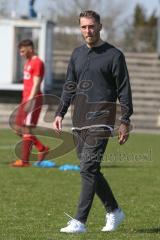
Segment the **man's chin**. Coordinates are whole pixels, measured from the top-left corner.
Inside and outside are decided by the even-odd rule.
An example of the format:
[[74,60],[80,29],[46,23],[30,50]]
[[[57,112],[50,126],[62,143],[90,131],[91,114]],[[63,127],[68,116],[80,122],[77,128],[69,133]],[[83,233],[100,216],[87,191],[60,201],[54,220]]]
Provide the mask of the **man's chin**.
[[89,38],[85,39],[88,44],[94,44],[95,40],[94,42],[93,39],[87,39]]
[[87,44],[93,46],[97,43],[94,41],[86,41]]

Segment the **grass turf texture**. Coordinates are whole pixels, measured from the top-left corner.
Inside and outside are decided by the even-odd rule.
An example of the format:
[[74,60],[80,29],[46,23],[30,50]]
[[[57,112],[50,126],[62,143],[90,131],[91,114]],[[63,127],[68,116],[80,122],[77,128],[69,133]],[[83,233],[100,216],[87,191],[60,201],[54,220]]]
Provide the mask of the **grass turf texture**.
[[[65,226],[68,220],[63,212],[66,212],[73,216],[75,212],[80,189],[80,181],[79,172],[70,171],[64,172],[59,171],[58,168],[48,169],[37,168],[33,167],[20,169],[10,167],[9,163],[15,159],[14,150],[14,145],[19,139],[9,130],[0,130],[0,226],[0,240],[44,240],[95,239],[121,240],[132,239],[143,240],[154,239],[160,239],[159,194],[159,187],[160,177],[159,173],[160,163],[160,153],[159,149],[160,135],[150,135],[132,134],[129,141],[123,146],[119,146],[115,138],[111,139],[107,151],[108,155],[103,158],[102,170],[112,187],[116,197],[126,214],[126,218],[124,222],[116,232],[112,233],[103,233],[100,231],[104,223],[105,212],[98,198],[95,197],[92,209],[90,213],[87,225],[88,232],[84,234],[78,235],[59,233],[59,229]],[[78,162],[74,151],[56,160],[57,165],[68,163],[77,164]],[[49,147],[54,147],[56,141],[47,139]]]

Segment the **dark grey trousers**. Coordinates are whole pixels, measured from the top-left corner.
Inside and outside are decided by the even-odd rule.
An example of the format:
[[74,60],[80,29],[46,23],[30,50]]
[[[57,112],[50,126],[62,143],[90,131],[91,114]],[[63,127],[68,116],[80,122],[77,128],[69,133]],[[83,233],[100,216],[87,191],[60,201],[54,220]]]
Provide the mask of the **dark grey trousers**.
[[103,155],[105,151],[110,133],[107,128],[100,127],[98,128],[93,128],[82,130],[73,130],[76,147],[78,157],[80,160],[81,187],[81,191],[79,201],[77,212],[75,218],[83,223],[85,223],[89,214],[91,208],[95,193],[96,193],[102,202],[105,208],[108,212],[115,210],[118,206],[111,189],[108,183],[100,171],[101,167],[100,166],[101,160],[103,159]]

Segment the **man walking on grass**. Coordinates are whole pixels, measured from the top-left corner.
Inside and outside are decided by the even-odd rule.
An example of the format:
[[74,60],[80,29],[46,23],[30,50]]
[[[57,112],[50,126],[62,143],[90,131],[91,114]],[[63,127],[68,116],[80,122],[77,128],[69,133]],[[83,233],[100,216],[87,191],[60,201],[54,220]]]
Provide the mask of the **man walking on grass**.
[[41,110],[42,102],[43,102],[41,90],[41,84],[43,79],[44,73],[44,64],[40,58],[35,54],[34,45],[30,39],[27,39],[20,42],[18,48],[19,46],[19,52],[21,57],[24,57],[26,61],[24,66],[23,77],[23,83],[24,85],[22,101],[15,118],[14,126],[13,126],[17,134],[22,137],[21,159],[15,161],[12,165],[14,167],[26,167],[30,166],[29,158],[33,144],[37,148],[38,152],[38,161],[42,161],[48,152],[49,148],[43,144],[31,133],[31,129],[36,126],[38,121]]
[[129,134],[130,117],[133,111],[132,106],[132,99],[128,73],[124,56],[122,52],[113,46],[101,39],[100,34],[102,27],[99,14],[93,11],[85,11],[80,14],[79,18],[80,30],[84,39],[85,44],[75,49],[72,54],[68,67],[66,81],[61,98],[61,104],[59,105],[53,125],[54,130],[59,134],[62,128],[62,120],[70,105],[74,105],[73,120],[73,133],[76,144],[77,154],[80,161],[81,189],[76,215],[68,223],[68,225],[59,231],[69,233],[81,233],[86,231],[86,223],[92,204],[95,193],[99,197],[106,210],[106,221],[102,231],[114,231],[123,220],[125,216],[123,212],[120,208],[107,181],[100,170],[100,166],[109,138],[114,127],[116,109],[115,104],[118,98],[121,106],[122,114],[118,131],[119,139],[118,137],[119,144],[123,144],[127,141]]

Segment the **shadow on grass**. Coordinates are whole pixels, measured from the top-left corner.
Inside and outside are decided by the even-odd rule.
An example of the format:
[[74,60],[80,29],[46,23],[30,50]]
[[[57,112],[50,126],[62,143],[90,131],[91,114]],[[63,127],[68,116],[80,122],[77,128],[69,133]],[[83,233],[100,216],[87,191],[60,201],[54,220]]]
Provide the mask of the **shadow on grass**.
[[[47,169],[49,168],[52,169],[50,168],[54,169],[58,169],[61,165],[56,164],[55,166],[51,167],[44,167],[36,166],[32,165],[37,161],[30,161],[31,165],[30,167],[37,168],[45,169],[43,168]],[[5,162],[7,161],[3,162],[0,162],[0,165],[4,165],[12,168],[14,167],[12,165],[14,161],[10,162],[12,161]]]
[[[120,168],[148,168],[148,166],[141,165],[115,165],[107,164],[109,165],[105,164],[104,165],[102,164],[101,163],[101,168],[111,168],[115,169]],[[0,165],[9,165],[13,163],[15,159],[12,161],[7,160],[9,161],[4,160],[6,161],[0,161]],[[60,166],[60,165],[55,164],[57,165],[53,168],[56,168]],[[36,162],[36,160],[34,161],[30,161],[30,163],[32,163]],[[149,166],[151,168],[156,168],[153,166]],[[77,163],[79,163],[78,161]]]
[[106,165],[108,164],[104,165],[102,163],[102,168],[146,168],[144,167],[148,168],[148,166],[140,165],[112,165],[110,164]]
[[160,234],[160,227],[156,227],[158,228],[152,228],[144,229],[140,229],[136,230],[136,233],[156,233]]

